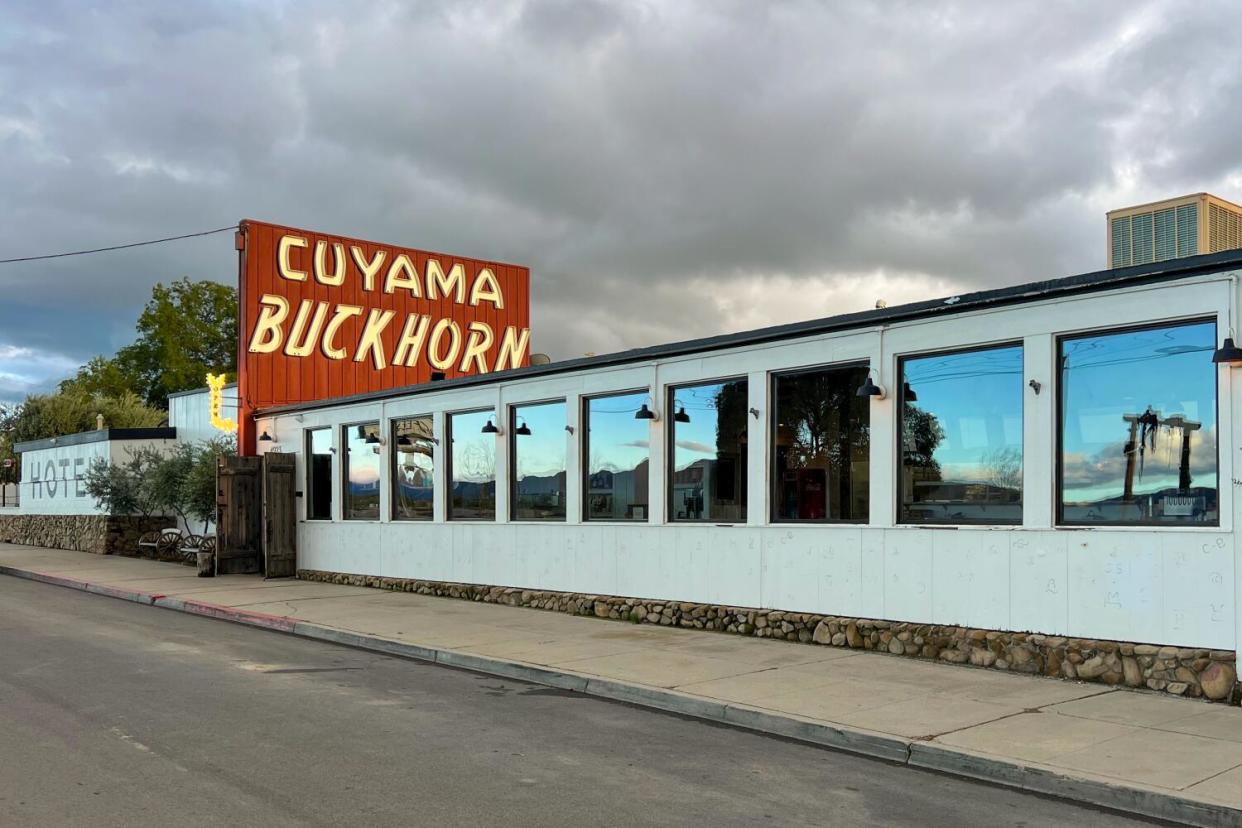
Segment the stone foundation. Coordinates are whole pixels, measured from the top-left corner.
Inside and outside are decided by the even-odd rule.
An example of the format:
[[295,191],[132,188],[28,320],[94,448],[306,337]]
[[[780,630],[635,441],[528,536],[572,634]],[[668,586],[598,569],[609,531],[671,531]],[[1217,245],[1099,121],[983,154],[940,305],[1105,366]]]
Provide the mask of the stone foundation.
[[169,517],[140,518],[99,515],[52,515],[18,514],[14,515],[0,515],[0,542],[87,552],[95,554],[112,554],[139,556],[138,537],[145,532],[165,528],[171,525]]
[[641,599],[373,576],[299,569],[299,579],[368,587],[546,610],[615,620],[717,631],[755,637],[876,651],[897,655],[1023,673],[1133,687],[1238,704],[1242,691],[1237,679],[1235,652],[988,630],[682,602]]

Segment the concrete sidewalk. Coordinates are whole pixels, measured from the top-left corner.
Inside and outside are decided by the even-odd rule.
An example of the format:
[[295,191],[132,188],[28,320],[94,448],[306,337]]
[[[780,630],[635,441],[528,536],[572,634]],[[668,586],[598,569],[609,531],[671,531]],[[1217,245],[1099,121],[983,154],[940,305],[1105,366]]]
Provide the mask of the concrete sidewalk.
[[886,759],[1189,824],[1242,826],[1242,709],[1121,689],[903,659],[875,653],[744,638],[717,633],[612,622],[543,611],[296,580],[264,581],[253,575],[198,579],[191,568],[149,561],[0,544],[0,572],[315,638],[533,681],[745,727]]

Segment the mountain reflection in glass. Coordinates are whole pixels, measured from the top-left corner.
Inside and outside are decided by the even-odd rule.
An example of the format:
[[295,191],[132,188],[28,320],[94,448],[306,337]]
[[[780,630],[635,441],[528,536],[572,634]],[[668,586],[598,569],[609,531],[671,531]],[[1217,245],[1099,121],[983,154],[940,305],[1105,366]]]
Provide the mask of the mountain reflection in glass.
[[867,522],[869,510],[869,437],[870,397],[859,397],[856,392],[869,375],[866,365],[778,374],[773,381],[773,519],[777,521]]
[[1022,522],[1023,436],[1023,347],[1015,345],[902,359],[900,373],[900,482],[899,523],[1014,524]]
[[392,420],[393,495],[392,520],[431,520],[433,516],[435,453],[431,415]]
[[744,379],[679,387],[670,390],[668,410],[671,447],[670,518],[677,521],[745,522],[747,483],[746,464],[748,419],[748,382]]
[[380,482],[380,447],[378,422],[345,426],[346,453],[345,458],[345,477],[344,519],[379,520]]
[[495,520],[495,472],[497,439],[495,433],[483,433],[482,428],[495,418],[494,411],[490,410],[456,413],[448,415],[448,427],[451,449],[449,453],[450,475],[449,520]]
[[566,520],[566,459],[567,455],[566,406],[563,401],[515,406],[511,409],[510,432],[512,478],[512,518],[516,520]]
[[1219,520],[1217,454],[1217,366],[1210,361],[1217,341],[1214,322],[1197,322],[1064,338],[1060,344],[1061,378],[1060,521],[1081,524],[1215,524]]
[[649,494],[650,420],[635,418],[635,413],[651,401],[646,391],[589,398],[585,403],[584,466],[584,515],[587,520],[644,521],[648,519]]

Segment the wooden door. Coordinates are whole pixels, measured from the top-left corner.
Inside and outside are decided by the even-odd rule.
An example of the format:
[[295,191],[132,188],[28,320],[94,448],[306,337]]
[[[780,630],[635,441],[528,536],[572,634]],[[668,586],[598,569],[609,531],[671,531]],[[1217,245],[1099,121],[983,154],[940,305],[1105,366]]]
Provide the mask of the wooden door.
[[260,474],[261,457],[224,456],[219,458],[217,468],[217,574],[255,573],[261,570],[261,505]]
[[263,456],[262,490],[264,574],[268,578],[292,577],[296,574],[296,502],[295,498],[296,458],[295,454],[267,452]]

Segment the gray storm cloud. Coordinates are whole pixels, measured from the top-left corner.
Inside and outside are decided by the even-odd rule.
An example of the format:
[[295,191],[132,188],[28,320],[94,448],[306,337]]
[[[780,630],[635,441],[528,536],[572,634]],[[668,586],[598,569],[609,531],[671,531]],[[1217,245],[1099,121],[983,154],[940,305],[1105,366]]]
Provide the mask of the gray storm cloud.
[[[1234,138],[1242,129],[1241,20],[1226,3],[1006,3],[1002,4],[465,2],[425,3],[113,3],[91,9],[77,3],[10,1],[0,16],[0,258],[102,245],[216,227],[246,216],[531,266],[533,285],[533,347],[559,358],[765,325],[977,288],[1064,275],[1103,266],[1103,211],[1125,203],[1204,189],[1242,195],[1242,167]],[[26,348],[40,359],[0,368],[30,386],[48,385],[68,365],[124,344],[152,283],[182,277],[234,280],[236,261],[228,234],[164,247],[0,268],[0,348]]]

